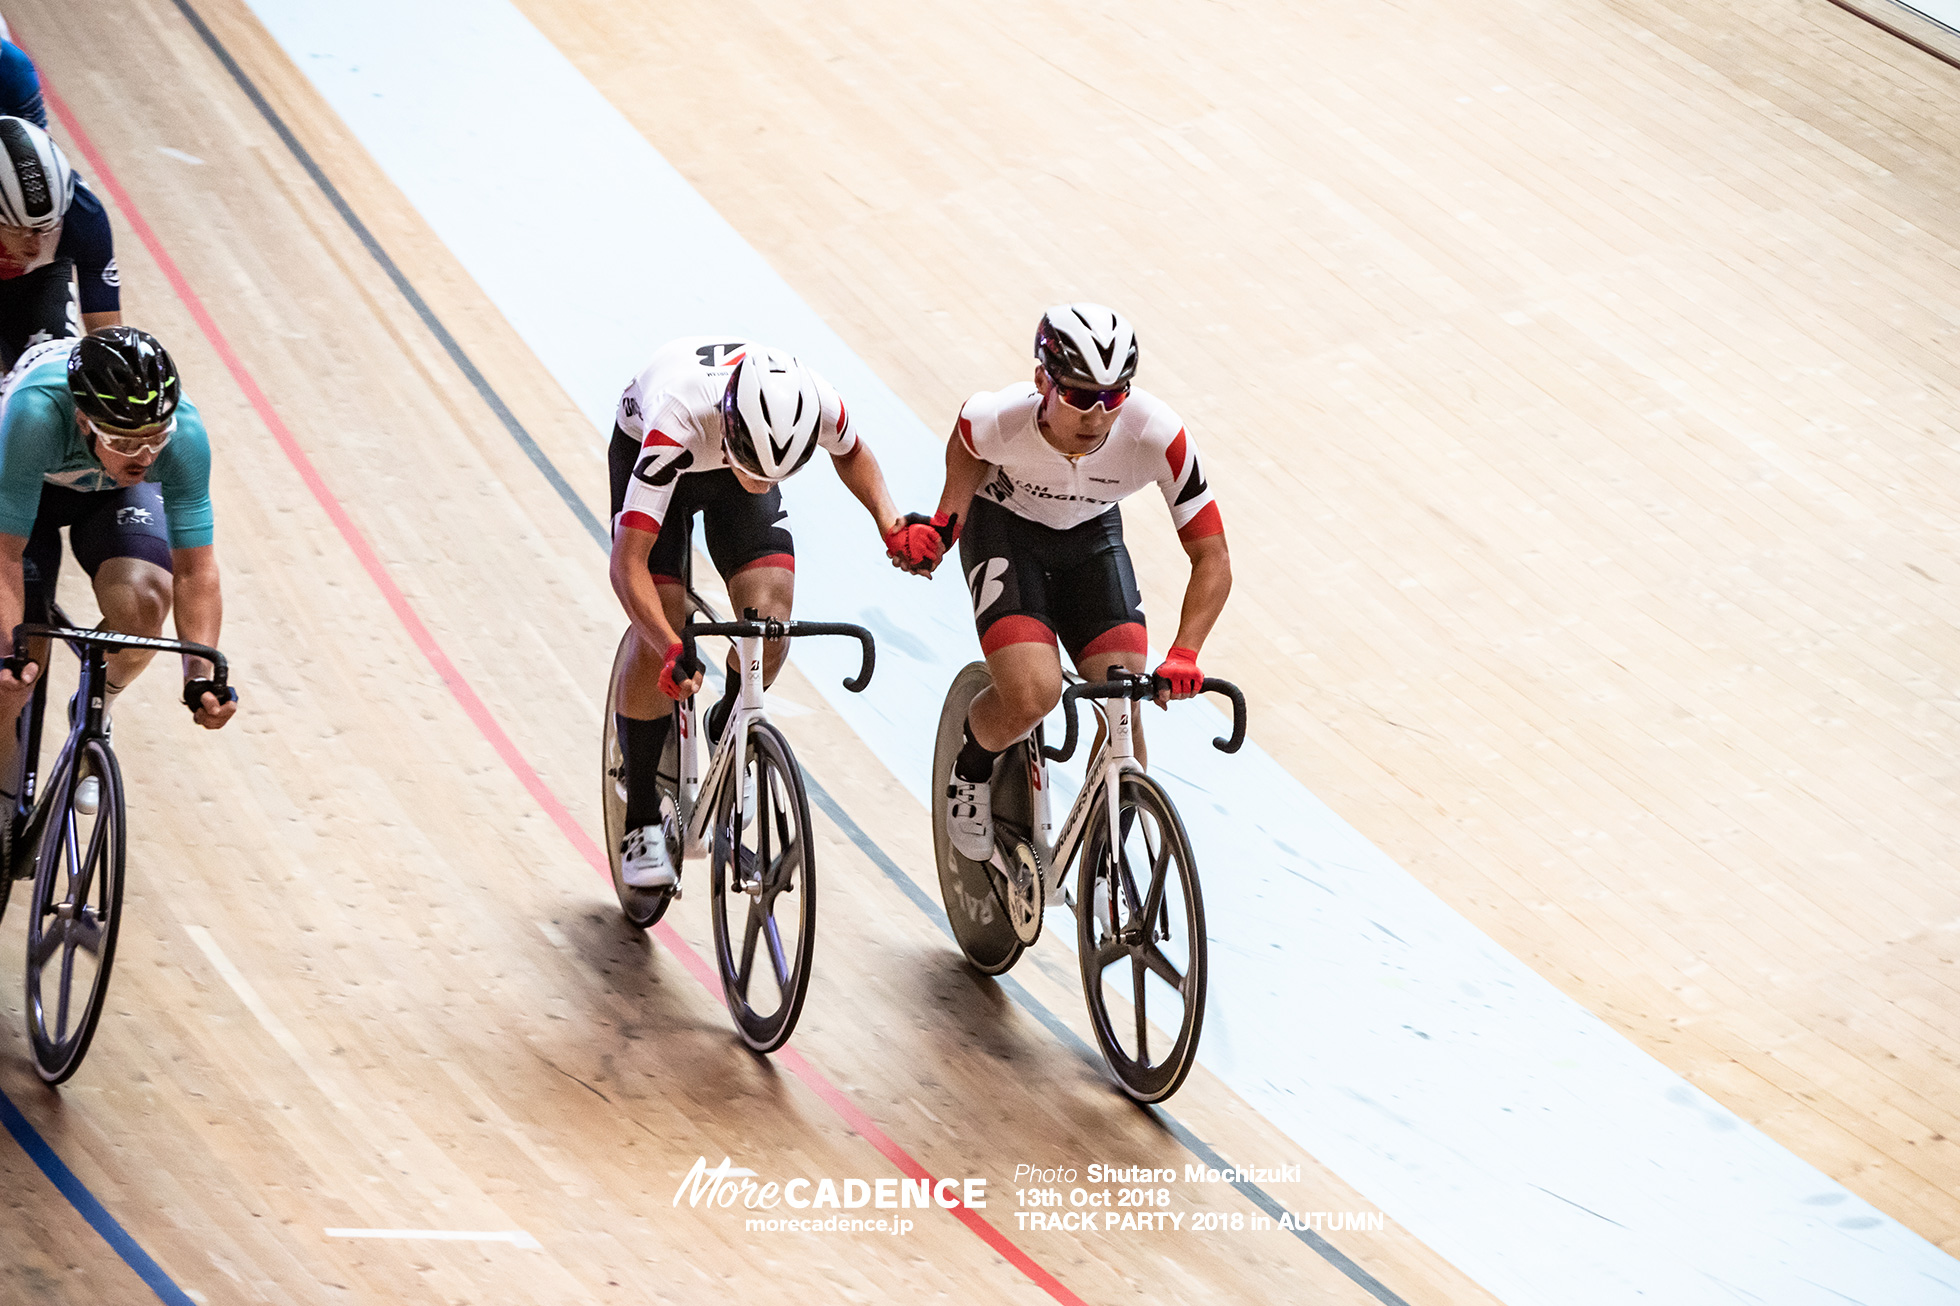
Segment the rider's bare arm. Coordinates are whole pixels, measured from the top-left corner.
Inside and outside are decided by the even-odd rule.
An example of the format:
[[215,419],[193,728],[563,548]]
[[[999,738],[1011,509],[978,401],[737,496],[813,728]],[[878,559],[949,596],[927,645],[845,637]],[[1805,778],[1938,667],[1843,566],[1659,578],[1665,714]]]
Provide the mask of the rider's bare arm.
[[957,428],[949,438],[946,454],[946,479],[937,511],[949,518],[957,515],[963,522],[969,514],[972,499],[986,479],[991,465],[975,456],[968,448]]
[[[11,654],[11,632],[22,620],[25,608],[25,586],[22,560],[28,540],[25,536],[0,533],[0,624],[0,644],[5,644],[4,652]],[[17,712],[39,668],[30,665],[19,679],[4,668],[0,668],[0,700],[7,704],[0,709],[0,715]]]
[[91,333],[101,328],[122,324],[122,315],[119,309],[101,312],[82,313],[82,323],[85,332]]
[[664,653],[678,638],[667,618],[655,583],[648,567],[648,559],[658,534],[622,524],[615,532],[610,564],[610,577],[613,588],[641,640],[656,653]]
[[1220,532],[1182,542],[1192,567],[1183,598],[1176,645],[1199,651],[1225,605],[1232,583],[1231,564],[1224,534]]
[[[172,603],[176,629],[179,639],[212,646],[217,644],[221,630],[223,608],[219,568],[213,545],[205,545],[172,550]],[[220,703],[213,693],[206,692],[194,714],[197,723],[208,729],[219,729],[237,712],[237,700]],[[207,660],[186,655],[183,659],[184,679],[210,679],[214,669]]]
[[859,439],[848,453],[833,456],[833,464],[841,481],[873,517],[881,537],[888,535],[901,526],[903,521],[892,500],[876,458],[863,440]]

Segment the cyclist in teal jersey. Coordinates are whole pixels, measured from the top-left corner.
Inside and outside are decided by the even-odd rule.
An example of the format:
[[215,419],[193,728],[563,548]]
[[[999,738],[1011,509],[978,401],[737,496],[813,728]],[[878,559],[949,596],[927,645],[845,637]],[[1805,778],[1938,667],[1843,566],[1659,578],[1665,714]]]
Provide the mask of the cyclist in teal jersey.
[[[105,629],[156,637],[174,607],[178,638],[211,646],[219,642],[222,602],[209,493],[210,447],[196,407],[182,398],[174,363],[154,338],[135,328],[116,325],[77,340],[48,341],[23,353],[0,396],[0,640],[53,593],[62,555],[60,528],[69,527],[71,547],[91,579]],[[186,656],[184,701],[204,728],[220,729],[236,711],[236,691],[214,692],[209,663]],[[26,702],[39,668],[30,664],[19,677],[0,667],[0,722],[13,722]],[[151,653],[131,649],[110,655],[107,688],[110,703],[150,661]],[[16,732],[0,725],[0,801],[15,774]]]

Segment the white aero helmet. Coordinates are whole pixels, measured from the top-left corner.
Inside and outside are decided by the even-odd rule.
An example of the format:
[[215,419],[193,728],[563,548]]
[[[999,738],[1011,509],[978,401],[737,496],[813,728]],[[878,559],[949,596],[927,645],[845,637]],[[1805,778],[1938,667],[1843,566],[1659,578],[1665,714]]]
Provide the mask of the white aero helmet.
[[807,462],[816,448],[822,413],[821,391],[816,374],[788,353],[752,345],[734,366],[721,401],[725,451],[731,463],[753,478],[774,482],[787,478]]
[[74,174],[63,152],[45,131],[24,119],[0,116],[0,225],[46,231],[61,223],[72,202],[75,186]]
[[1042,316],[1035,342],[1035,358],[1051,378],[1068,386],[1098,390],[1112,390],[1127,387],[1137,371],[1138,351],[1134,330],[1125,318],[1107,307],[1088,302],[1053,306]]

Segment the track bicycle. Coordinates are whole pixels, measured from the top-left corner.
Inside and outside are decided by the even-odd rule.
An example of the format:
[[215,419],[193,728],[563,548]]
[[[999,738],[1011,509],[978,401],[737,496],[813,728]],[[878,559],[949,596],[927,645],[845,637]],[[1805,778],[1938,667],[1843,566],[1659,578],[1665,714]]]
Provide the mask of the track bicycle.
[[[1075,909],[1081,978],[1096,1041],[1120,1087],[1138,1102],[1160,1102],[1178,1090],[1194,1063],[1203,1020],[1207,978],[1207,951],[1202,894],[1189,838],[1168,795],[1134,758],[1132,706],[1168,688],[1166,681],[1113,668],[1108,681],[1070,684],[1063,695],[1066,736],[1061,748],[1046,747],[1041,727],[997,758],[991,789],[995,849],[984,864],[956,852],[946,831],[947,790],[970,702],[991,683],[985,662],[973,662],[957,675],[942,708],[934,757],[934,834],[942,896],[957,942],[970,962],[986,974],[1004,974],[1040,936],[1046,906],[1058,901]],[[1056,835],[1047,762],[1072,757],[1078,737],[1077,699],[1093,703],[1101,733],[1080,791]],[[1228,681],[1206,678],[1201,692],[1224,694],[1233,704],[1233,732],[1212,742],[1222,752],[1236,752],[1245,740],[1246,710],[1242,693]],[[1064,887],[1068,868],[1080,853],[1080,871],[1074,895]]]
[[[677,704],[657,777],[669,854],[677,868],[685,855],[710,855],[714,951],[727,1005],[743,1041],[757,1052],[773,1052],[790,1038],[807,996],[815,939],[816,881],[811,821],[802,775],[788,742],[766,716],[763,686],[763,641],[818,636],[850,636],[860,641],[860,672],[842,683],[852,692],[862,692],[874,672],[875,646],[871,632],[855,624],[765,620],[751,607],[740,621],[690,621],[679,631],[687,659],[694,659],[696,638],[723,635],[735,642],[742,679],[738,700],[702,773],[694,698]],[[626,803],[626,764],[615,726],[616,689],[632,632],[626,632],[615,655],[604,725],[602,804],[612,880],[627,921],[644,930],[659,920],[681,889],[639,889],[625,883],[620,870]],[[691,605],[706,609],[690,591]]]
[[[221,697],[227,689],[228,666],[219,650],[195,643],[75,627],[58,606],[51,605],[51,624],[25,623],[15,628],[12,654],[4,663],[17,676],[29,661],[31,640],[52,639],[66,643],[81,662],[79,685],[70,705],[69,732],[43,784],[38,774],[48,682],[45,663],[22,718],[17,796],[3,832],[4,866],[0,866],[0,912],[4,912],[12,880],[32,877],[26,956],[26,1008],[28,1028],[38,1074],[51,1086],[72,1077],[88,1051],[106,1000],[118,933],[126,867],[127,828],[124,787],[104,716],[107,653],[120,649],[144,649],[206,658],[213,665],[212,686]],[[92,805],[85,792],[94,780]]]

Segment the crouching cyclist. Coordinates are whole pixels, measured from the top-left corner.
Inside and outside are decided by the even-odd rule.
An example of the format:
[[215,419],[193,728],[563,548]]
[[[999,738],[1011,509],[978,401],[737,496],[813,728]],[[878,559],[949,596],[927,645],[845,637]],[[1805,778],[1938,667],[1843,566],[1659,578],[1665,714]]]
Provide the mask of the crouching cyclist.
[[1119,501],[1148,484],[1159,486],[1191,565],[1176,637],[1156,674],[1170,685],[1158,703],[1199,693],[1198,653],[1230,593],[1231,568],[1220,515],[1187,431],[1168,405],[1132,385],[1139,358],[1134,332],[1125,318],[1099,305],[1080,303],[1050,308],[1037,326],[1034,381],[968,399],[947,445],[945,485],[933,524],[956,534],[992,684],[973,699],[949,789],[948,834],[962,856],[985,861],[994,848],[989,785],[996,756],[1033,730],[1059,700],[1063,689],[1058,638],[1086,680],[1105,680],[1112,667],[1142,673],[1148,648],[1140,595],[1123,537]]
[[[0,643],[29,612],[38,617],[54,594],[62,554],[61,529],[66,527],[75,556],[90,577],[106,630],[157,637],[172,610],[179,639],[214,646],[221,635],[222,601],[209,493],[210,447],[196,407],[183,397],[175,365],[155,338],[133,327],[114,326],[83,338],[46,342],[27,350],[9,376],[0,406]],[[40,669],[32,663],[18,676],[0,667],[0,804],[11,802],[17,770],[15,723]],[[185,656],[183,698],[199,725],[218,730],[236,713],[236,690],[214,691],[207,660]],[[108,655],[105,711],[149,662],[153,653],[129,648]]]
[[[671,888],[679,878],[663,835],[656,773],[673,719],[673,706],[699,689],[703,668],[686,662],[677,632],[687,616],[684,570],[696,512],[703,517],[707,549],[738,613],[753,607],[763,618],[789,619],[794,591],[794,545],[779,485],[823,447],[841,480],[869,512],[895,558],[910,525],[897,514],[876,459],[852,428],[844,405],[829,384],[790,355],[738,339],[706,337],[670,341],[626,388],[619,402],[610,450],[613,537],[610,577],[633,631],[616,692],[616,726],[628,776],[620,877],[633,888]],[[741,677],[731,658],[724,695],[706,715],[709,739],[717,742],[739,694]],[[764,642],[764,684],[772,683],[785,657],[787,640]]]

